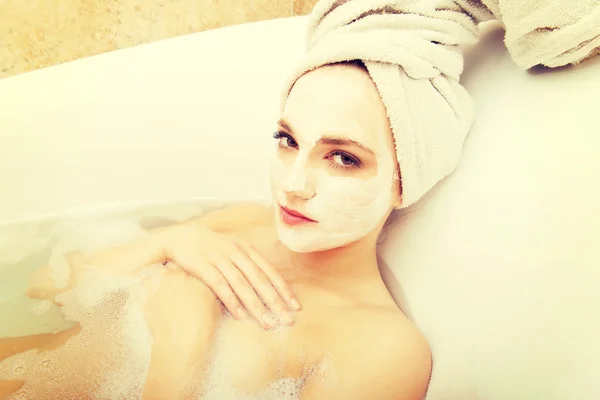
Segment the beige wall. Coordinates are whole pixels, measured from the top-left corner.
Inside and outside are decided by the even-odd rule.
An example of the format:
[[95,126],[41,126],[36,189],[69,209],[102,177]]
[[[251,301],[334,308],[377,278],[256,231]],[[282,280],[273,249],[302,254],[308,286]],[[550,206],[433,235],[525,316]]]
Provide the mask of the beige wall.
[[0,0],[0,78],[49,66],[76,59],[126,47],[204,30],[254,21],[298,15],[304,15],[310,12],[317,0]]

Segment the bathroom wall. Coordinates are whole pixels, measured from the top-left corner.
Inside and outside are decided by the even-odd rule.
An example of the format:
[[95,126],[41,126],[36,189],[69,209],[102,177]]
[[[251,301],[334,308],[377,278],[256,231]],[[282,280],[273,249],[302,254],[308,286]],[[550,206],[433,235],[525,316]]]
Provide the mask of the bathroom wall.
[[0,0],[0,78],[5,77],[109,51],[214,28],[262,20],[309,14],[317,0]]

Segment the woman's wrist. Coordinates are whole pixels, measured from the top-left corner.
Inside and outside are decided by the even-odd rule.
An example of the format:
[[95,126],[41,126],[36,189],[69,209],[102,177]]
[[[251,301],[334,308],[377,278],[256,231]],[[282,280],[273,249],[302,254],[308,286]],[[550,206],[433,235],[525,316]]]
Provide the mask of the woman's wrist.
[[86,265],[102,268],[109,268],[115,270],[129,270],[136,269],[142,266],[156,264],[161,262],[165,259],[166,228],[160,228],[157,230],[152,231],[143,237],[135,240],[126,244],[94,252],[87,257],[85,261]]

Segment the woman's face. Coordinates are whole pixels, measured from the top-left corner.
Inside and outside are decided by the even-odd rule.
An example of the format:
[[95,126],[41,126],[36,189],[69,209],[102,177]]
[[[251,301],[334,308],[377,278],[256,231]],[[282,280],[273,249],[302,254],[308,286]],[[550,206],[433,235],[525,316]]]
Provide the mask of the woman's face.
[[289,95],[274,137],[277,141],[277,153],[272,167],[271,184],[276,207],[276,224],[280,241],[290,249],[297,252],[311,252],[337,248],[357,241],[380,229],[392,208],[399,205],[398,187],[394,179],[397,166],[392,135],[385,108],[372,81],[366,71],[354,66],[342,64],[322,67],[307,73],[297,80]]

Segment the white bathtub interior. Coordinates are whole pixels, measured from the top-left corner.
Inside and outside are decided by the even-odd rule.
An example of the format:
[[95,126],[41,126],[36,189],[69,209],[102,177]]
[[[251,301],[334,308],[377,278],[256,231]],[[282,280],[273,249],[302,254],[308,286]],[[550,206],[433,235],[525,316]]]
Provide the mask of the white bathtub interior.
[[[414,318],[433,349],[434,369],[428,396],[430,400],[465,399],[600,399],[600,290],[600,137],[596,117],[600,103],[600,60],[593,60],[574,69],[519,71],[503,48],[501,31],[490,27],[480,44],[468,52],[464,82],[478,104],[478,114],[457,171],[401,216],[388,234],[380,252],[393,275],[390,290],[402,292]],[[104,245],[117,230],[121,239],[139,234],[140,220],[149,225],[197,214],[220,203],[269,199],[268,174],[271,134],[278,116],[279,88],[303,48],[304,16],[220,29],[118,51],[0,80],[0,221],[4,221],[0,245],[0,317],[9,315],[22,271],[44,261],[58,241],[83,245]],[[55,320],[57,315],[45,314],[18,327],[31,331],[43,328],[43,319]],[[36,221],[65,213],[81,217],[43,225]],[[4,335],[14,334],[14,317],[1,322]],[[16,220],[30,220],[33,224],[9,225]],[[116,209],[134,210],[115,214]]]

